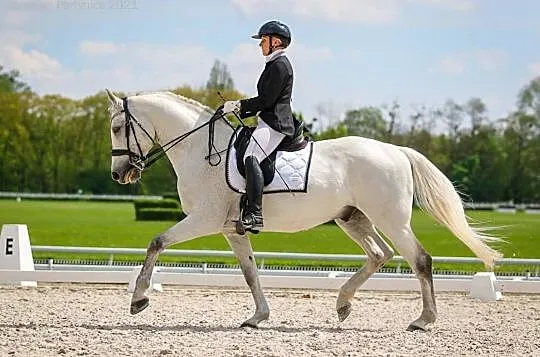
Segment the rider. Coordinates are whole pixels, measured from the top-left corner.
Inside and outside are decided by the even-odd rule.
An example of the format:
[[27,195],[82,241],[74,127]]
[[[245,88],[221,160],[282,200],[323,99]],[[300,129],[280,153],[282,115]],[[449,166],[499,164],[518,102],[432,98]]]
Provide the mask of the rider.
[[263,227],[262,202],[264,179],[260,164],[263,160],[275,150],[285,137],[292,138],[295,130],[291,105],[291,100],[293,85],[293,70],[291,64],[286,56],[286,51],[291,41],[291,33],[288,26],[279,21],[269,21],[262,25],[257,33],[251,37],[260,40],[259,45],[266,60],[266,64],[257,84],[258,96],[238,101],[228,101],[224,103],[223,110],[225,114],[235,111],[243,118],[257,115],[258,121],[243,158],[246,170],[246,184],[247,206],[243,213],[242,219],[245,229],[258,230]]

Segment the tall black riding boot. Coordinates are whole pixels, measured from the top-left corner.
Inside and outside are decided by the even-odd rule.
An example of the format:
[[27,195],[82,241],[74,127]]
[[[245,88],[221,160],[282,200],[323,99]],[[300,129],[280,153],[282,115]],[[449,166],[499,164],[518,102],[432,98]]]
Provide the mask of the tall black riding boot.
[[264,178],[263,173],[257,158],[254,156],[250,156],[245,159],[246,179],[246,184],[247,204],[242,216],[243,226],[248,230],[257,231],[263,227],[262,202],[264,183]]

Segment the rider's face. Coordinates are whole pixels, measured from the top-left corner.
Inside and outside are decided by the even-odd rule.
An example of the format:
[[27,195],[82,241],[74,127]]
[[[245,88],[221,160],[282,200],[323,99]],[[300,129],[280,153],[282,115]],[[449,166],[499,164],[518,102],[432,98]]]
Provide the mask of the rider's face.
[[[261,49],[263,56],[268,56],[270,53],[270,37],[265,35],[261,37],[261,39],[259,45]],[[278,37],[273,37],[272,40],[274,48],[275,48],[281,45],[281,41]]]
[[270,50],[270,41],[269,36],[262,36],[260,41],[259,45],[261,48],[261,49],[263,56],[267,56],[269,54]]

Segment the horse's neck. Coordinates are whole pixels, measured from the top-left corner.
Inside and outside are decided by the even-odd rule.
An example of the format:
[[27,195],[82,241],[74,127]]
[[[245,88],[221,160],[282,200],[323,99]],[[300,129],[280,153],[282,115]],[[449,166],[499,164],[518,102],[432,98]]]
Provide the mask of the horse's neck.
[[[179,99],[177,100],[164,97],[152,102],[150,106],[153,113],[148,116],[156,131],[157,141],[161,146],[165,145],[180,136],[193,130],[208,121],[212,114],[201,108],[195,108],[191,103],[184,103]],[[184,175],[187,173],[199,171],[193,166],[210,165],[203,159],[208,153],[208,140],[209,127],[207,125],[189,135],[170,149],[166,153],[174,169],[177,176]],[[214,128],[214,145],[218,151],[225,149],[228,143],[232,130],[225,125],[222,121],[217,121]]]

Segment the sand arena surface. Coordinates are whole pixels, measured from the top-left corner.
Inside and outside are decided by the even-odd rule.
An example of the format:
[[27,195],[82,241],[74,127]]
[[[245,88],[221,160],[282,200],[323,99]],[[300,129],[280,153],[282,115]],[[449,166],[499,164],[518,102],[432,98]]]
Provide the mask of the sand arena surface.
[[405,331],[407,325],[419,315],[421,304],[420,293],[358,292],[353,303],[353,311],[346,321],[339,325],[335,309],[337,291],[267,289],[266,293],[271,311],[270,320],[262,323],[259,330],[238,327],[242,322],[251,316],[254,306],[248,289],[225,289],[164,286],[164,293],[150,293],[150,307],[135,317],[129,314],[130,295],[124,285],[86,285],[52,284],[32,288],[0,287],[0,356],[273,356],[540,356],[540,295],[504,295],[503,300],[496,302],[482,302],[461,294],[437,293],[439,319],[428,333]]

